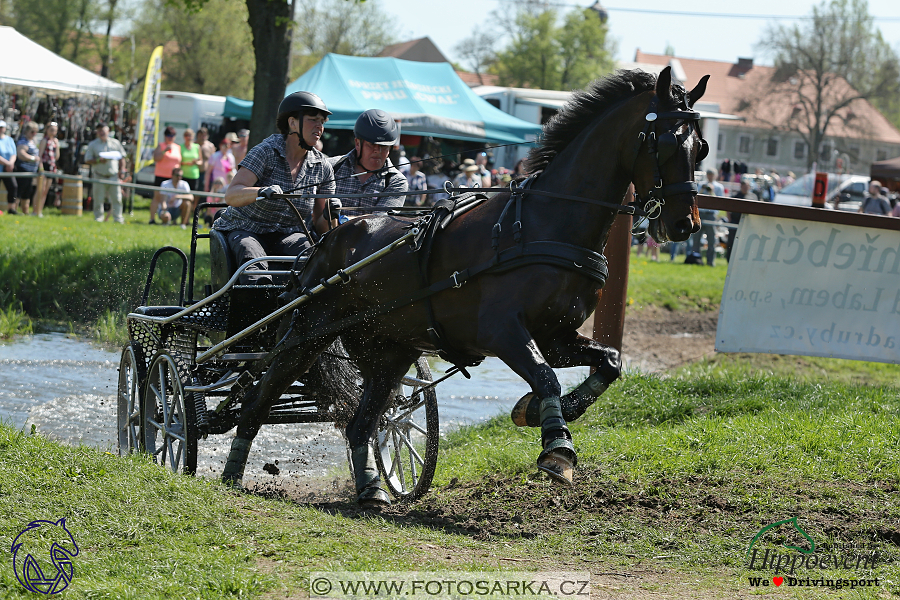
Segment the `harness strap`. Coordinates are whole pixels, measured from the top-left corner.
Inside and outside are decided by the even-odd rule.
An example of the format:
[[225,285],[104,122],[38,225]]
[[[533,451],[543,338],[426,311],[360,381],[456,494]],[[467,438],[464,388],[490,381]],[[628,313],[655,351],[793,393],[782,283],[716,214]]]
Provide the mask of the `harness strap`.
[[590,278],[603,286],[608,276],[607,260],[603,255],[581,247],[560,242],[546,241],[537,241],[507,249],[500,253],[502,263],[498,265],[493,258],[474,267],[455,272],[451,276],[398,299],[380,304],[306,333],[291,340],[283,339],[276,348],[264,358],[255,362],[248,371],[254,380],[265,371],[274,359],[283,352],[297,347],[315,339],[339,333],[345,329],[362,323],[377,316],[414,303],[451,288],[458,288],[477,275],[488,272],[500,273],[530,264],[549,264],[570,270]]

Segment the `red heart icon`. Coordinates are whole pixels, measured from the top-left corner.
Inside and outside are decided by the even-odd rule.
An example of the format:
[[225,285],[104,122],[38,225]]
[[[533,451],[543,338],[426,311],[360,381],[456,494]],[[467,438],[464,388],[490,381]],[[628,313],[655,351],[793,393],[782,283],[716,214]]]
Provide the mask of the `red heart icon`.
[[781,586],[784,580],[783,577],[773,577],[773,583],[774,583],[776,587]]

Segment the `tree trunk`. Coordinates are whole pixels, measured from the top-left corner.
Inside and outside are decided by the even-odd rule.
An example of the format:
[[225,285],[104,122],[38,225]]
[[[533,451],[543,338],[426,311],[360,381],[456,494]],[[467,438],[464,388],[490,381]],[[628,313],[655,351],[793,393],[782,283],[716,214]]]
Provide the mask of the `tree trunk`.
[[289,73],[293,18],[293,5],[285,0],[246,0],[255,53],[254,98],[248,146],[252,147],[276,131],[276,120],[279,103],[283,99]]

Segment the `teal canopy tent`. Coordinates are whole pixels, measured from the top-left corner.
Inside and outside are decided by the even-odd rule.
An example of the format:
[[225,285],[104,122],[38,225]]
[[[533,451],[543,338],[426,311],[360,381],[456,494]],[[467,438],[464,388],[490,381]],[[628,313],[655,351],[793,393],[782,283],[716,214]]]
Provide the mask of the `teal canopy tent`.
[[[310,91],[320,96],[333,113],[325,128],[352,129],[357,117],[367,109],[380,108],[401,121],[402,134],[432,136],[466,141],[512,143],[534,142],[541,130],[540,126],[518,119],[499,110],[478,96],[458,77],[449,63],[423,63],[391,58],[356,57],[328,54],[314,67],[287,87],[286,94],[298,91]],[[237,111],[244,108],[248,119],[251,103],[230,98],[226,100],[225,116],[238,116]]]
[[225,106],[223,110],[223,116],[227,118],[232,118],[245,120],[249,121],[251,118],[253,102],[252,101],[240,99],[232,96],[226,96]]

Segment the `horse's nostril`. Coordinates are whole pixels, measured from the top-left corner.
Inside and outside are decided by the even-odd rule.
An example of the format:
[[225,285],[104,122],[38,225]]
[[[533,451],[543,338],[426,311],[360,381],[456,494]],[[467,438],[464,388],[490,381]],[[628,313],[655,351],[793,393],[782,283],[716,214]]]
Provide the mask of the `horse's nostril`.
[[[674,227],[674,232],[679,233],[695,233],[694,226],[691,219],[687,218],[683,218],[675,222]],[[696,229],[699,230],[699,227]]]

